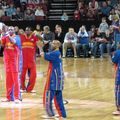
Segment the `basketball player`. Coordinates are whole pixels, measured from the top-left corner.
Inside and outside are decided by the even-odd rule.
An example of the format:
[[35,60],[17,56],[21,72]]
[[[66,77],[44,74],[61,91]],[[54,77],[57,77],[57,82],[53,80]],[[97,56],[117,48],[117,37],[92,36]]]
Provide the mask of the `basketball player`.
[[62,93],[64,82],[64,76],[63,72],[62,63],[61,54],[59,50],[60,44],[61,43],[57,40],[53,40],[52,44],[51,42],[52,52],[45,53],[41,53],[41,56],[44,57],[45,60],[49,61],[49,65],[48,70],[47,79],[46,83],[45,88],[43,99],[44,106],[47,114],[48,115],[42,116],[42,118],[47,119],[54,118],[56,117],[54,112],[53,109],[52,102],[54,98],[54,100],[55,106],[58,112],[60,118],[66,118],[66,113],[63,102]]
[[115,65],[115,73],[116,71],[115,80],[115,97],[116,103],[117,111],[113,112],[113,115],[120,115],[120,43],[118,43],[118,48],[115,52],[112,58],[112,61]]
[[14,101],[15,103],[19,103],[21,102],[19,96],[20,90],[19,81],[18,83],[18,78],[19,64],[18,66],[19,62],[19,50],[17,46],[16,44],[15,46],[15,43],[17,40],[18,39],[15,34],[14,27],[10,26],[8,29],[8,34],[4,37],[2,37],[1,42],[4,48],[4,61],[6,73],[6,99],[1,101],[4,102],[8,102],[12,101],[11,96],[12,90],[14,85],[14,92],[13,90],[14,96]]

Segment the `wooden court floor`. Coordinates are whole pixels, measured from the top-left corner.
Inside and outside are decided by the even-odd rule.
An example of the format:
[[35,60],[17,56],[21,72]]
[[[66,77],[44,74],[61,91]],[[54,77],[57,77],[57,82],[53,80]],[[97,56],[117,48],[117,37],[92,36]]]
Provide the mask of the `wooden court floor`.
[[[65,87],[63,92],[65,104],[67,100],[69,102],[65,106],[67,113],[67,120],[117,120],[115,119],[120,120],[120,119],[119,115],[118,117],[112,115],[112,112],[116,110],[116,108],[114,104],[114,72],[114,66],[111,62],[110,58],[106,58],[102,59],[98,58],[97,59],[85,58],[87,59],[81,58],[66,58],[64,59],[63,60],[63,64],[65,76]],[[41,115],[45,114],[42,103],[42,96],[44,88],[44,84],[45,84],[48,62],[45,61],[41,58],[37,58],[37,79],[35,87],[35,90],[38,92],[35,94],[26,93],[22,95],[23,97],[23,101],[20,105],[16,105],[13,103],[1,103],[0,101],[0,120],[42,120]],[[5,74],[3,62],[3,58],[1,56],[0,61],[0,99],[5,98]],[[27,79],[26,82],[28,81]]]

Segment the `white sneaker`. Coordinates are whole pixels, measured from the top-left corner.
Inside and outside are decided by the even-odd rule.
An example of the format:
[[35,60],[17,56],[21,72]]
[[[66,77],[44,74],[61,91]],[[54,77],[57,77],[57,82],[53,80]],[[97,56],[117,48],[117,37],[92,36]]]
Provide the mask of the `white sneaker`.
[[105,57],[101,56],[99,57],[102,59]]
[[59,118],[60,117],[57,113],[55,116],[55,117]]
[[44,119],[53,119],[57,117],[54,116],[42,115],[41,117]]
[[18,99],[17,98],[14,102],[17,104],[20,104],[22,102]]
[[115,115],[120,115],[120,111],[116,111],[111,114]]
[[21,88],[20,92],[22,93],[26,93],[26,90],[22,90]]
[[57,118],[59,117],[53,119],[58,120],[68,120],[65,118],[61,117]]
[[35,92],[37,91],[34,90],[30,91],[30,93],[37,93]]
[[74,56],[74,58],[77,58],[77,56]]
[[6,98],[4,99],[2,99],[1,102],[10,102],[10,100]]
[[93,56],[90,58],[95,59],[95,57]]

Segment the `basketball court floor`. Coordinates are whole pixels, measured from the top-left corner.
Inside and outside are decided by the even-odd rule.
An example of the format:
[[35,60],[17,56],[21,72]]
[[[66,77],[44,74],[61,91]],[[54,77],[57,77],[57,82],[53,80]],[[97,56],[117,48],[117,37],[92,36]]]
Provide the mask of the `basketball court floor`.
[[[111,62],[110,58],[106,58],[102,59],[98,58],[94,59],[88,58],[66,58],[64,59],[63,60],[63,65],[65,76],[65,85],[63,93],[64,97],[64,102],[67,113],[67,120],[117,120],[115,119],[120,120],[120,116],[114,116],[113,117],[112,112],[116,110],[114,98],[114,66]],[[35,87],[36,93],[26,93],[22,94],[23,98],[23,100],[21,104],[8,103],[4,103],[0,102],[0,120],[44,120],[40,117],[45,114],[45,112],[43,108],[42,99],[43,92],[46,79],[46,78],[48,63],[41,58],[37,58],[37,79]],[[1,56],[0,61],[0,99],[5,98],[5,72],[3,63],[3,59]],[[28,81],[28,77],[26,76],[27,79],[26,82]]]

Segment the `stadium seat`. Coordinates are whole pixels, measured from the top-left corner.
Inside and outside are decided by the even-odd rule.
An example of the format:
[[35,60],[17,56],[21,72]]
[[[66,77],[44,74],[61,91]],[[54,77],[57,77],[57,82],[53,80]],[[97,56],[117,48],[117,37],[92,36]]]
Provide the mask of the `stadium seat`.
[[1,19],[3,21],[10,21],[10,17],[8,16],[2,16]]
[[38,21],[45,20],[44,16],[35,16],[35,20]]

